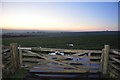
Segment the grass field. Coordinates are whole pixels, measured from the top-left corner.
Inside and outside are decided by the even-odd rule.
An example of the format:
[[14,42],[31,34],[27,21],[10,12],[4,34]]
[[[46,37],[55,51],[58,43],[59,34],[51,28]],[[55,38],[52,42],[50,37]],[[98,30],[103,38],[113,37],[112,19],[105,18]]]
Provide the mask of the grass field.
[[[67,36],[57,37],[59,36],[55,37],[18,37],[4,38],[2,39],[3,45],[9,46],[10,43],[17,43],[21,45],[22,46],[26,46],[24,47],[28,46],[32,47],[33,46],[38,47],[42,46],[40,47],[46,47],[61,48],[66,48],[81,49],[101,49],[103,48],[105,44],[107,44],[111,46],[111,48],[113,48],[117,49],[118,47],[118,42],[120,39],[118,36],[119,35],[91,35],[87,36],[89,35],[85,36],[85,35],[83,36],[77,36],[73,37]],[[13,75],[12,80],[22,80],[25,76],[26,74],[27,76],[27,71],[23,69],[19,69],[21,70],[18,70],[14,76]],[[73,43],[74,45],[74,47],[70,47],[66,45],[69,43]],[[104,79],[107,80],[107,79],[108,78]]]
[[[22,46],[28,46],[33,47],[31,46],[40,47],[40,46],[43,47],[58,48],[65,48],[80,49],[101,49],[103,48],[105,44],[107,44],[111,46],[111,48],[118,48],[118,40],[120,40],[117,35],[91,35],[87,36],[83,35],[85,36],[78,36],[72,37],[68,36],[58,37],[21,37],[7,38],[3,38],[2,41],[4,45],[9,45],[11,43],[17,43],[21,45]],[[70,47],[66,45],[69,43],[73,43],[74,45],[74,47]]]

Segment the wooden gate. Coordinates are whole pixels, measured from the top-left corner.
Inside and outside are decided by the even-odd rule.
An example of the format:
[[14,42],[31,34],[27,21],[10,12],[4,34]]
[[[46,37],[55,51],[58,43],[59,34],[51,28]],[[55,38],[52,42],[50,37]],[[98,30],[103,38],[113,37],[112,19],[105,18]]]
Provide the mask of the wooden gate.
[[[104,75],[102,76],[107,75],[114,76],[115,78],[119,78],[120,70],[118,66],[120,65],[119,55],[120,56],[119,50],[114,50],[109,48],[111,47],[109,45],[105,45],[103,49],[101,50],[84,50],[66,49],[60,49],[50,48],[26,47],[21,47],[16,44],[17,43],[12,43],[11,42],[10,47],[4,47],[2,51],[2,62],[4,66],[3,70],[2,68],[3,78],[7,76],[8,77],[10,76],[8,75],[14,74],[18,68],[23,67],[29,70],[30,71],[36,71],[40,70],[52,72],[60,72],[67,73],[65,72],[72,73],[70,72],[85,73],[100,73]],[[52,51],[57,51],[65,53],[65,55],[54,55],[54,56],[47,54],[50,52],[54,52]],[[62,70],[55,70],[56,68],[60,68]],[[79,61],[82,60],[85,59],[88,61]],[[98,66],[93,66],[97,64]],[[70,53],[69,55],[66,53]],[[44,53],[46,54],[43,54]],[[109,71],[110,70],[112,71]]]

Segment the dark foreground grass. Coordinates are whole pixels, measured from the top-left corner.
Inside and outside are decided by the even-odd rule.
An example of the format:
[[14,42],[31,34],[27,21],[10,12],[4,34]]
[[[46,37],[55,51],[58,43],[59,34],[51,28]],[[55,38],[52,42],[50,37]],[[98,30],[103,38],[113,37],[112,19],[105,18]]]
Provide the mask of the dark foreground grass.
[[15,74],[8,76],[10,77],[6,76],[8,78],[4,78],[1,80],[24,80],[26,76],[28,73],[29,72],[25,69],[23,68],[18,69],[15,73]]
[[[107,44],[111,46],[111,48],[118,48],[118,39],[120,40],[117,35],[92,35],[86,36],[88,35],[84,36],[86,35],[82,36],[78,36],[74,37],[66,36],[68,37],[18,37],[14,38],[16,37],[12,38],[3,38],[2,41],[4,45],[9,45],[11,43],[17,43],[21,45],[22,46],[28,46],[33,47],[31,46],[40,47],[40,46],[43,47],[58,48],[66,48],[70,49],[68,48],[77,49],[101,49],[103,48],[105,44]],[[70,47],[66,45],[69,43],[73,43],[74,45],[74,47]]]
[[[102,77],[100,78],[101,77],[97,78],[85,78],[87,79],[80,78],[72,79],[74,78],[69,79],[71,78],[67,79],[62,78],[64,79],[48,79],[50,78],[42,79],[36,79],[35,77],[31,76],[27,77],[28,75],[28,71],[26,69],[22,68],[21,68],[17,70],[13,76],[10,77],[12,78],[6,79],[3,80],[35,80],[33,79],[38,80],[120,80],[116,78],[111,78],[107,76]],[[89,73],[84,74],[87,75]]]
[[28,71],[23,68],[20,69],[15,73],[16,74],[12,76],[11,80],[24,80],[24,79],[28,73]]

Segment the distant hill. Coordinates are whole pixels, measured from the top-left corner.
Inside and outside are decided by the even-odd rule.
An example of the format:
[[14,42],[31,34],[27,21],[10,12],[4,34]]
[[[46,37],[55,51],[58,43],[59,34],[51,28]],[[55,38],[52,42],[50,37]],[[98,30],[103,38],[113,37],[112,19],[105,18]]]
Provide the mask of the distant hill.
[[120,35],[120,31],[96,31],[82,32],[71,32],[63,31],[65,32],[61,31],[47,31],[33,30],[9,30],[3,29],[2,32],[3,37],[19,37],[34,36],[46,36],[50,37],[61,36],[80,36],[87,35],[85,36],[90,35]]

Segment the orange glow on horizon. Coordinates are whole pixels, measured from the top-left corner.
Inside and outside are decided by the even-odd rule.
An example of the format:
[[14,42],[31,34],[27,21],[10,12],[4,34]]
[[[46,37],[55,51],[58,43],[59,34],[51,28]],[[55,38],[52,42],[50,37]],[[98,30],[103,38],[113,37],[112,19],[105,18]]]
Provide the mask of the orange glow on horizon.
[[[60,31],[102,31],[103,29],[103,27],[87,27],[89,26],[85,27],[69,27],[69,30],[68,27],[28,27],[30,28],[26,27],[21,27],[11,26],[13,27],[8,26],[6,27],[2,27],[2,29],[16,30],[47,30]],[[104,30],[106,30],[108,29],[104,27]]]

